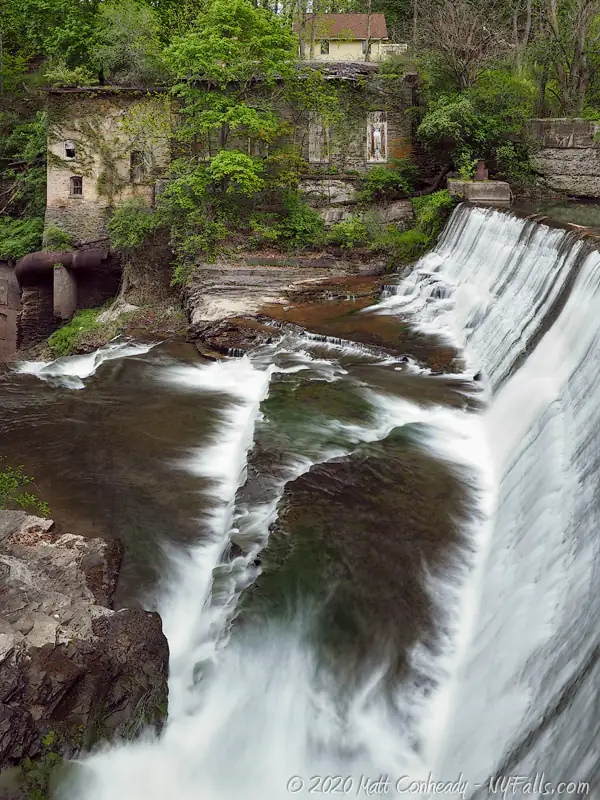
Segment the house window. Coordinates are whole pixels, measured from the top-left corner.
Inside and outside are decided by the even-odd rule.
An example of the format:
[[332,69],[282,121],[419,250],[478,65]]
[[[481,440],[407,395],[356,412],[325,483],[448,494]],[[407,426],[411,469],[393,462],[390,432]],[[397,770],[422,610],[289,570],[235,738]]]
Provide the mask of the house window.
[[329,132],[329,128],[323,121],[322,117],[317,114],[311,114],[309,121],[309,163],[328,163],[330,159]]
[[367,161],[373,163],[387,162],[387,115],[385,111],[378,111],[376,112],[370,112],[367,117]]
[[70,197],[83,197],[83,178],[80,176],[74,176],[70,178]]
[[76,151],[75,144],[71,141],[64,141],[64,148],[65,158],[70,160],[75,159],[76,155]]
[[147,177],[146,160],[143,152],[133,150],[130,154],[130,181],[135,184],[140,184],[145,182]]
[[367,49],[367,40],[362,40],[362,54],[365,55],[366,55]]
[[328,40],[323,40],[320,44],[320,53],[323,55],[328,55],[330,51],[330,44]]

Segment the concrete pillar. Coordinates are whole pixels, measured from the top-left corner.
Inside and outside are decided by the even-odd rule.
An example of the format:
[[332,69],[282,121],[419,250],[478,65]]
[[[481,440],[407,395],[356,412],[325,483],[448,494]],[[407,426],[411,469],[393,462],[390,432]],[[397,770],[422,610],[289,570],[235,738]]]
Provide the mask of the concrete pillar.
[[54,315],[64,320],[70,319],[73,315],[77,307],[77,286],[74,273],[61,264],[56,264],[53,269],[53,299]]

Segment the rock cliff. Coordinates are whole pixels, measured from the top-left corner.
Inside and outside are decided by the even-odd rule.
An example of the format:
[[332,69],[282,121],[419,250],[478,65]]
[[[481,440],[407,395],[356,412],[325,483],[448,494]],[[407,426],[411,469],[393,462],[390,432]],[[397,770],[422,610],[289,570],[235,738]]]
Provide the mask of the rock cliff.
[[68,758],[100,741],[134,736],[145,724],[160,727],[166,714],[168,647],[158,614],[139,610],[110,610],[122,554],[122,545],[116,540],[90,539],[67,533],[56,533],[52,521],[30,516],[20,511],[0,511],[0,769],[19,764],[26,758],[37,759],[51,740],[53,751]]

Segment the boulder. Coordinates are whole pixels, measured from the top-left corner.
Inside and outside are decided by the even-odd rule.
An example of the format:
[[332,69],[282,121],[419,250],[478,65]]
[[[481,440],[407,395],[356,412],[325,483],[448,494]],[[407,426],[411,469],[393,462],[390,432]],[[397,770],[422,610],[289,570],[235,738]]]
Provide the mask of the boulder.
[[71,757],[101,741],[133,737],[145,724],[160,727],[166,713],[167,691],[168,645],[163,633],[160,617],[155,613],[131,609],[111,610],[123,548],[118,540],[88,539],[76,535],[55,532],[53,521],[30,516],[20,511],[0,511],[0,769],[38,758],[50,746],[60,756]]
[[215,354],[233,356],[242,356],[250,350],[262,344],[267,344],[282,335],[273,321],[261,315],[255,317],[226,319],[218,322],[198,322],[190,326],[188,334],[188,340],[195,342],[197,348],[202,354],[207,355]]

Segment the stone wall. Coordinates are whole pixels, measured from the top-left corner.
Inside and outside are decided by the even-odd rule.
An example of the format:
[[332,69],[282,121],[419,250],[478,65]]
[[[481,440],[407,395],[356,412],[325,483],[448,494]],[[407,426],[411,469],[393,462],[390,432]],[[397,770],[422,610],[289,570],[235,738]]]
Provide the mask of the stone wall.
[[[46,227],[55,226],[67,232],[80,241],[94,240],[106,236],[106,219],[113,204],[137,197],[150,206],[154,201],[155,180],[167,167],[170,156],[166,129],[161,132],[160,125],[167,121],[170,110],[164,94],[124,90],[58,90],[50,90],[47,103],[49,119]],[[141,155],[143,165],[132,161],[132,153]],[[81,181],[81,193],[73,184],[73,179]]]
[[539,147],[530,158],[535,171],[539,173],[550,188],[576,197],[600,198],[600,141],[595,140],[600,128],[596,122],[583,119],[532,119],[527,126],[525,135]]
[[48,280],[34,286],[23,287],[21,295],[21,302],[22,306],[17,325],[18,348],[26,348],[46,339],[60,326],[61,321],[54,316],[52,275]]
[[[148,207],[154,203],[156,179],[166,171],[170,158],[169,134],[175,109],[165,94],[123,89],[58,89],[50,91],[48,101],[49,123],[46,227],[56,226],[82,241],[98,239],[106,235],[106,222],[111,209],[115,204],[131,198],[141,198]],[[411,148],[411,123],[405,112],[414,103],[411,77],[380,75],[376,64],[368,63],[323,64],[325,79],[335,86],[338,99],[329,122],[320,122],[306,110],[285,99],[279,89],[256,86],[256,101],[274,102],[292,132],[281,138],[275,145],[298,147],[307,165],[307,178],[344,178],[363,174],[378,164],[386,165],[407,155]],[[213,155],[219,149],[217,143],[208,139],[195,144],[199,154]],[[228,146],[250,152],[253,144],[242,137],[229,137]],[[375,129],[382,152],[373,157],[373,133]],[[315,124],[325,142],[315,145]],[[143,167],[132,160],[143,159]]]
[[17,319],[20,308],[20,290],[14,274],[14,267],[10,262],[0,261],[0,360],[15,352],[17,348]]

